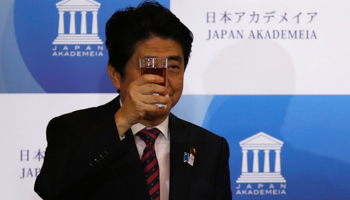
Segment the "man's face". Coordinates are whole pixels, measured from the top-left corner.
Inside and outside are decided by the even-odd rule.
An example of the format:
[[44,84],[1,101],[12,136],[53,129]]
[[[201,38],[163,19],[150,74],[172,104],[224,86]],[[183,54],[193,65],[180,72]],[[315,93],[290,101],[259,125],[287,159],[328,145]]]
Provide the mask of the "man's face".
[[168,58],[168,68],[167,87],[169,91],[169,97],[171,101],[171,108],[176,105],[180,98],[182,94],[183,89],[184,67],[184,61],[183,52],[181,47],[179,43],[171,39],[163,39],[158,37],[154,37],[150,39],[143,42],[141,42],[137,45],[134,53],[128,62],[125,69],[125,74],[124,79],[121,80],[119,89],[122,102],[124,102],[129,84],[136,79],[141,76],[139,66],[139,58],[152,57],[164,58]]

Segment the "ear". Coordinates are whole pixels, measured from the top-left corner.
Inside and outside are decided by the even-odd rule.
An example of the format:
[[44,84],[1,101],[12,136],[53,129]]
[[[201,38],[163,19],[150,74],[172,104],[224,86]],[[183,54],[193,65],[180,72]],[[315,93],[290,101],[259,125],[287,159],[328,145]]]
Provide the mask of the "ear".
[[120,90],[121,80],[121,76],[119,72],[108,62],[107,66],[107,70],[109,77],[111,80],[114,86],[117,90]]

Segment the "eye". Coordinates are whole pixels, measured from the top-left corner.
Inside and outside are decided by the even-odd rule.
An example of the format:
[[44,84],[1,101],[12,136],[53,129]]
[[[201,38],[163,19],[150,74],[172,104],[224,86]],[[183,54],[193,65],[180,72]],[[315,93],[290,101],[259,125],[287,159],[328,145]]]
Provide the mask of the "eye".
[[171,69],[180,69],[180,66],[176,65],[169,65],[168,68]]

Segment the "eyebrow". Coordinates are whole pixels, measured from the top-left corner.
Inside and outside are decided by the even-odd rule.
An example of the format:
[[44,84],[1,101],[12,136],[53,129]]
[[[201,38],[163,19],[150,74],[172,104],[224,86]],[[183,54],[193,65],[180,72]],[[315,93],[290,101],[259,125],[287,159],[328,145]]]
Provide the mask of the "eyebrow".
[[182,56],[170,56],[169,55],[168,60],[174,60],[179,62],[180,63],[184,62],[182,61],[184,60],[180,57]]

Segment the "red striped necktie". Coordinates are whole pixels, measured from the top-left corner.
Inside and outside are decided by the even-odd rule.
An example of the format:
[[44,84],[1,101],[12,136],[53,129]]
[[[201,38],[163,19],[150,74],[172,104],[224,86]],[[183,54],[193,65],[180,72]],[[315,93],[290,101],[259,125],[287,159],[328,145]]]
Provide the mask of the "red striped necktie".
[[145,129],[141,130],[138,134],[141,138],[146,144],[146,146],[143,152],[142,158],[141,161],[144,169],[144,173],[146,178],[147,183],[151,200],[159,200],[160,198],[160,193],[159,172],[159,168],[154,145],[156,139],[160,132],[158,129],[154,128],[155,129]]

